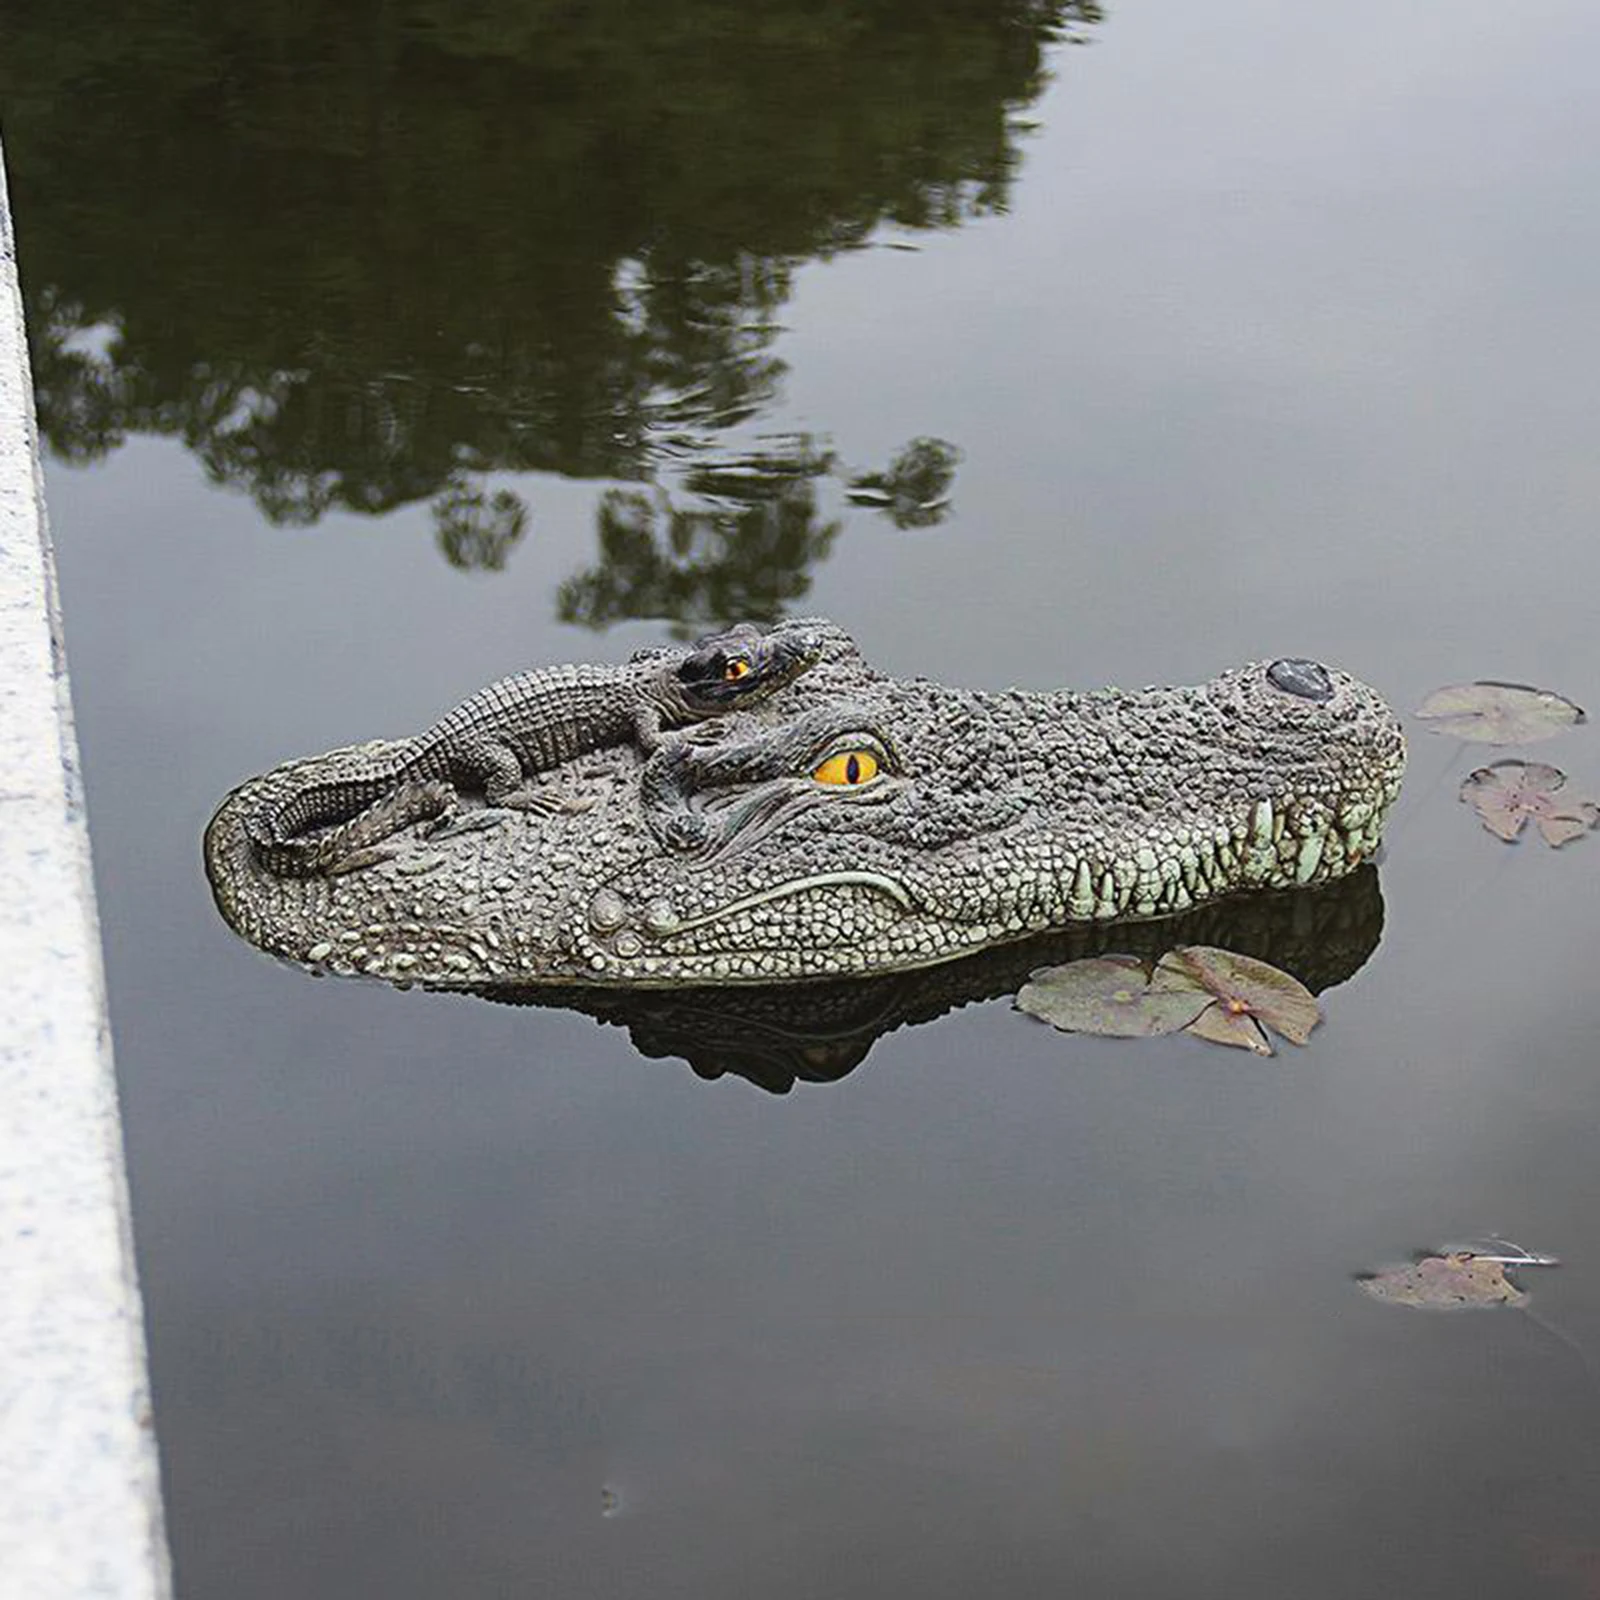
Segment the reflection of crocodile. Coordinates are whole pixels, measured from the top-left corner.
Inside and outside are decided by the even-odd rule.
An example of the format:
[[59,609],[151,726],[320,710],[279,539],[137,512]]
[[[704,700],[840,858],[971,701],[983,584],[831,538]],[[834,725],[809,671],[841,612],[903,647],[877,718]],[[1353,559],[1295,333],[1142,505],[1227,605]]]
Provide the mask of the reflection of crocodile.
[[735,1074],[773,1093],[786,1093],[798,1082],[835,1082],[859,1066],[880,1037],[899,1028],[924,1024],[962,1006],[1014,993],[1036,968],[1112,951],[1139,955],[1152,965],[1168,949],[1185,944],[1215,945],[1256,957],[1292,973],[1316,993],[1346,981],[1369,959],[1381,936],[1384,910],[1376,867],[1369,865],[1320,889],[1239,896],[1159,921],[1081,924],[929,968],[871,978],[773,986],[643,990],[582,986],[484,990],[484,997],[504,1003],[573,1009],[628,1030],[636,1050],[652,1059],[679,1055],[705,1080]]
[[374,861],[373,845],[421,821],[436,819],[457,807],[456,783],[476,785],[492,807],[547,808],[562,803],[529,781],[584,756],[631,739],[644,754],[664,753],[663,732],[753,705],[789,682],[819,657],[819,636],[802,626],[781,627],[769,634],[745,625],[700,641],[693,650],[643,652],[627,665],[558,667],[515,674],[479,691],[452,709],[420,738],[378,758],[364,768],[305,783],[286,796],[273,796],[247,817],[246,827],[260,861],[276,873],[339,872]]
[[246,818],[309,783],[334,780],[372,758],[370,750],[345,751],[278,769],[234,792],[207,829],[207,862],[220,909],[236,930],[268,951],[330,970],[453,987],[561,982],[680,987],[844,977],[919,967],[1079,921],[1161,916],[1243,890],[1320,884],[1345,875],[1373,853],[1400,780],[1405,748],[1395,716],[1374,692],[1342,673],[1297,660],[1233,669],[1196,688],[992,694],[885,676],[867,666],[846,634],[811,623],[823,637],[821,661],[762,706],[722,721],[716,742],[672,748],[654,772],[627,746],[602,774],[569,773],[589,804],[580,814],[506,813],[497,825],[430,840],[412,831],[394,838],[395,857],[338,880],[276,876],[251,851]]

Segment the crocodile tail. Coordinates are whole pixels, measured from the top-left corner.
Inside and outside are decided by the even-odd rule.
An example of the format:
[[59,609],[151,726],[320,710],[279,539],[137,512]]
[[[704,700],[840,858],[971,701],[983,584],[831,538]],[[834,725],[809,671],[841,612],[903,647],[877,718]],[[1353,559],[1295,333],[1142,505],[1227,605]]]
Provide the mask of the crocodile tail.
[[449,809],[455,800],[453,787],[441,779],[396,783],[389,777],[361,776],[308,785],[283,801],[262,808],[247,821],[247,829],[256,857],[268,870],[282,876],[309,876],[334,871],[356,852],[363,851],[419,821],[437,817]]

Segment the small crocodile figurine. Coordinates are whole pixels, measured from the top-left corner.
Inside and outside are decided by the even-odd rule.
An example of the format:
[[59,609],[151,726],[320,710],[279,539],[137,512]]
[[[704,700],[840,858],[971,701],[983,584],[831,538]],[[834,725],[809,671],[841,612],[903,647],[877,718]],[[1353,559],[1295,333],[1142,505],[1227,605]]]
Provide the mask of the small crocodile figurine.
[[[269,871],[286,876],[338,875],[375,863],[382,841],[424,820],[444,830],[455,815],[458,786],[481,792],[491,808],[560,810],[563,801],[531,781],[585,755],[630,742],[646,757],[665,751],[670,731],[754,705],[808,670],[821,654],[821,636],[801,622],[764,632],[748,623],[702,639],[693,648],[641,651],[624,665],[563,665],[513,674],[478,691],[450,710],[421,737],[398,746],[398,753],[337,779],[310,783],[251,812],[246,827],[256,856]],[[467,826],[482,825],[481,811]]]

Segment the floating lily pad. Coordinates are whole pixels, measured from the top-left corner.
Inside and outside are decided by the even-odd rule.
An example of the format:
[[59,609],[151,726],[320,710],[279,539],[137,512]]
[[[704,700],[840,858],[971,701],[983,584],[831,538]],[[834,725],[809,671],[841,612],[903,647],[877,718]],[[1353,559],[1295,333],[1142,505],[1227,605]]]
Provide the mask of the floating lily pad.
[[1181,1031],[1213,1002],[1210,996],[1194,989],[1152,988],[1144,965],[1136,957],[1115,955],[1082,960],[1036,971],[1015,997],[1017,1008],[1064,1031],[1118,1037],[1149,1037]]
[[1158,963],[1151,990],[1206,994],[1211,1000],[1187,1028],[1198,1036],[1265,1055],[1275,1053],[1265,1030],[1270,1028],[1295,1045],[1304,1045],[1323,1016],[1317,1000],[1297,979],[1261,960],[1212,947],[1190,946],[1168,951]]
[[1525,1306],[1530,1297],[1507,1278],[1505,1261],[1462,1251],[1443,1255],[1427,1255],[1409,1263],[1392,1265],[1356,1279],[1363,1292],[1384,1303],[1426,1310],[1453,1311]]
[[1269,1056],[1275,1053],[1264,1028],[1268,1026],[1295,1044],[1304,1044],[1322,1016],[1317,1000],[1295,978],[1262,961],[1211,947],[1191,946],[1166,952],[1151,977],[1138,958],[1122,955],[1091,958],[1037,971],[1017,995],[1016,1007],[1065,1031],[1120,1037],[1151,1037],[1181,1031]]
[[1485,680],[1444,687],[1429,694],[1415,714],[1430,730],[1469,741],[1498,745],[1512,745],[1536,742],[1586,720],[1586,713],[1573,702],[1555,692],[1531,686]]
[[1505,760],[1473,771],[1460,787],[1460,798],[1475,807],[1486,829],[1507,842],[1515,841],[1531,818],[1547,844],[1557,848],[1593,828],[1600,819],[1600,805],[1580,797],[1560,794],[1568,779],[1561,770],[1547,764]]

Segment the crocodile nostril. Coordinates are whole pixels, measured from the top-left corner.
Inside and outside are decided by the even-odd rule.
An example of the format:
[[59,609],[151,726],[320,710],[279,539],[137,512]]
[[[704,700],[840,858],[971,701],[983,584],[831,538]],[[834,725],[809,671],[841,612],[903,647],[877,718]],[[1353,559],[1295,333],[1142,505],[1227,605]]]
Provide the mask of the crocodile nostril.
[[1312,701],[1328,701],[1335,691],[1328,670],[1316,661],[1298,658],[1282,658],[1271,663],[1267,669],[1267,677],[1274,686],[1283,691]]

